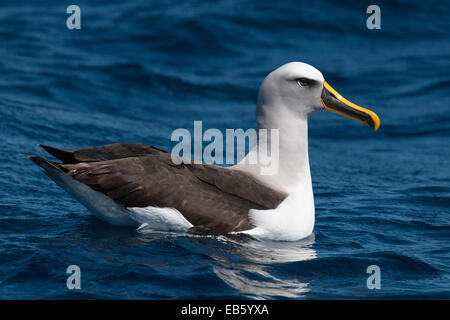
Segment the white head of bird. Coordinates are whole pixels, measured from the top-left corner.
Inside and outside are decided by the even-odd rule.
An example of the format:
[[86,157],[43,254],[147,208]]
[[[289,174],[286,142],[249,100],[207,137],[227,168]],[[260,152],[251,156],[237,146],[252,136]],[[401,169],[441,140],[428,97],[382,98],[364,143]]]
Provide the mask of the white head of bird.
[[327,110],[357,120],[377,131],[380,121],[376,114],[345,99],[326,82],[321,72],[310,65],[299,62],[293,62],[284,65],[273,71],[265,78],[260,87],[256,112],[256,117],[259,129],[278,130],[278,148],[272,148],[272,134],[268,134],[265,149],[278,151],[278,169],[273,175],[261,175],[261,164],[253,165],[248,165],[247,159],[257,157],[261,142],[260,140],[247,156],[236,168],[249,172],[272,187],[288,194],[288,196],[276,209],[264,211],[253,210],[251,216],[258,227],[247,233],[275,239],[293,240],[303,238],[312,232],[314,224],[314,203],[310,171],[308,151],[308,129],[307,120],[310,115],[319,110]]

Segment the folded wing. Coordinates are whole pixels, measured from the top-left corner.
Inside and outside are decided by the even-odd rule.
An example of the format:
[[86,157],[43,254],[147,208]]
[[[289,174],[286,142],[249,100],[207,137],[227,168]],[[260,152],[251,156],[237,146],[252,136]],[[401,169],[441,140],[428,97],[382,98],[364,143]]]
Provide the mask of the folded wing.
[[46,146],[42,147],[64,163],[59,166],[71,177],[106,195],[127,207],[148,207],[175,208],[194,226],[194,230],[205,233],[220,234],[251,229],[253,227],[248,215],[249,209],[273,209],[287,196],[268,187],[249,174],[239,171],[207,164],[181,164],[177,165],[172,162],[170,154],[155,147],[128,143],[124,143],[90,148],[61,150]]

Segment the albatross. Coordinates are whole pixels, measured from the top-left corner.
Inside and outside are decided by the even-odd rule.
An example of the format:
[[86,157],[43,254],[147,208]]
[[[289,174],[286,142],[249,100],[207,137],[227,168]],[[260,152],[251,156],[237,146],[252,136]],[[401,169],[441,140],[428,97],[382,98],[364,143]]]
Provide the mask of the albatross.
[[[308,116],[320,110],[327,110],[361,122],[377,131],[381,122],[376,114],[345,99],[326,82],[321,72],[310,65],[299,62],[291,62],[272,71],[263,81],[259,90],[256,112],[258,129],[279,129],[278,154],[279,166],[277,171],[270,175],[261,175],[261,164],[245,161],[259,150],[259,140],[242,161],[232,167],[221,167],[206,163],[174,163],[170,153],[155,147],[132,143],[119,143],[93,147],[63,150],[44,145],[39,146],[62,162],[58,163],[36,156],[29,157],[33,162],[42,167],[47,175],[100,219],[113,225],[168,231],[192,232],[215,235],[234,233],[248,234],[257,238],[287,241],[295,241],[309,236],[314,230],[315,212],[308,153]],[[270,134],[266,144],[271,145]]]

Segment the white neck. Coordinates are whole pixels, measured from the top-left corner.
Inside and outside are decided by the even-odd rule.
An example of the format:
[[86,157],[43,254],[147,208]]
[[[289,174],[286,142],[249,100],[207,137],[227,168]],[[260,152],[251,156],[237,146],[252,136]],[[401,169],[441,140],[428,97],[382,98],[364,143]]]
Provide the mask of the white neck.
[[[258,123],[258,129],[267,129],[267,150],[271,150],[273,143],[270,130],[275,129],[279,129],[279,146],[278,154],[279,166],[277,172],[272,175],[261,175],[261,163],[254,165],[249,164],[249,157],[254,156],[258,153],[261,141],[258,138],[258,142],[249,153],[236,168],[250,172],[256,176],[261,180],[276,188],[285,192],[290,193],[302,186],[303,192],[305,187],[311,189],[311,180],[308,153],[308,126],[306,116],[300,116],[297,114],[292,114],[290,110],[279,105],[275,107],[268,105],[260,104],[257,109],[256,116]],[[276,155],[272,155],[272,161],[276,161]]]
[[[244,162],[253,153],[258,153],[261,141],[254,147],[243,161],[236,167],[252,174],[258,179],[273,188],[289,194],[287,198],[274,210],[250,210],[250,216],[256,228],[245,232],[256,237],[291,241],[303,238],[311,234],[314,227],[315,215],[314,202],[309,165],[308,152],[307,118],[292,114],[289,110],[278,105],[276,109],[268,106],[259,105],[257,111],[258,129],[279,129],[279,171],[273,175],[261,175],[261,164],[251,165]],[[268,142],[271,146],[274,142],[268,137]],[[271,136],[268,131],[267,137]]]

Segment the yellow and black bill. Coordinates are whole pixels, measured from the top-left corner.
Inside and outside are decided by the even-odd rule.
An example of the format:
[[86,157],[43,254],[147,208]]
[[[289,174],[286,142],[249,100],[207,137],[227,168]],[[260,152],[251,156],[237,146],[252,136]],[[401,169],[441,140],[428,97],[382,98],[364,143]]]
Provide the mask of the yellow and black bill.
[[361,107],[349,101],[343,97],[338,93],[326,82],[324,82],[324,86],[322,92],[321,98],[323,106],[327,110],[341,115],[358,121],[372,128],[376,131],[380,125],[380,120],[377,114],[367,109]]

